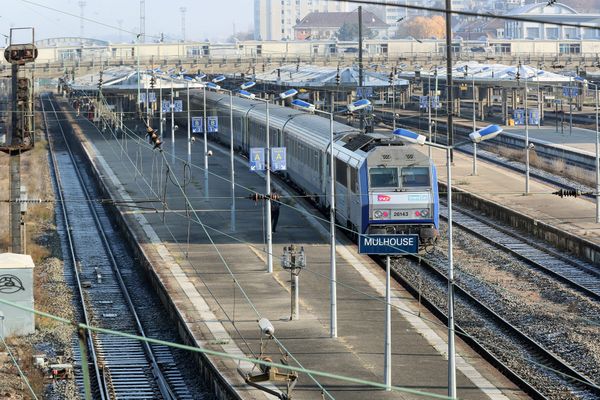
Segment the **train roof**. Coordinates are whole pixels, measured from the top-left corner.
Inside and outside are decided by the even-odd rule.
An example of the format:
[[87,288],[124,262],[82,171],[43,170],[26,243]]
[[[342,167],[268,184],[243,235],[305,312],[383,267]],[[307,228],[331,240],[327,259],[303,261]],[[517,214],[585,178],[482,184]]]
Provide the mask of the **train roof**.
[[[330,142],[330,119],[324,115],[312,114],[289,107],[285,107],[270,103],[269,108],[269,116],[270,126],[284,131],[289,134],[301,137],[304,143],[320,149],[327,149]],[[404,145],[391,134],[379,133],[363,133],[358,129],[351,126],[334,121],[333,125],[334,135],[334,155],[339,159],[355,167],[359,167],[371,149],[379,144],[392,145]],[[265,111],[264,102],[234,96],[232,100],[234,111],[248,115],[251,119],[265,121]],[[214,103],[220,103],[229,107],[229,94],[207,91],[207,101]],[[199,90],[190,91],[196,100],[201,99],[203,91]]]

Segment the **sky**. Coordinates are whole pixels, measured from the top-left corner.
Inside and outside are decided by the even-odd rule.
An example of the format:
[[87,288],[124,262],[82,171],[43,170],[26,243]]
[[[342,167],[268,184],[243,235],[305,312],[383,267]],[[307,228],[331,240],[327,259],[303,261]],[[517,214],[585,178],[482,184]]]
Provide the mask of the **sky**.
[[[223,40],[232,34],[234,24],[237,32],[245,32],[252,29],[253,19],[253,0],[146,0],[146,35],[153,35],[157,37],[147,37],[147,41],[157,40],[161,32],[165,34],[165,40],[180,40],[182,36],[180,7],[186,7],[186,40],[203,40],[207,38],[212,41]],[[0,34],[8,34],[11,27],[26,27],[33,26],[35,30],[36,40],[55,37],[80,37],[80,13],[79,0],[0,0]],[[124,30],[139,32],[139,0],[86,0],[83,16],[119,28],[119,19]],[[84,36],[113,41],[134,41],[133,35],[124,32],[120,34],[118,30],[86,21],[84,25]],[[69,16],[34,4],[46,6],[75,15]]]

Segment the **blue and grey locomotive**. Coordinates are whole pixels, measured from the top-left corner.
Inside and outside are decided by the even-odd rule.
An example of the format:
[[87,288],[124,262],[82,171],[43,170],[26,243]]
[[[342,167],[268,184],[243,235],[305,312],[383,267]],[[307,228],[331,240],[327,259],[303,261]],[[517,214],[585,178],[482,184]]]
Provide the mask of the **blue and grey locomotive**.
[[[351,126],[334,122],[334,140],[333,149],[335,160],[336,220],[342,225],[357,233],[391,234],[408,233],[418,234],[421,245],[432,244],[437,236],[439,220],[438,211],[438,191],[436,169],[431,159],[419,151],[417,146],[404,144],[391,134],[363,134]],[[330,128],[328,119],[287,107],[269,105],[270,146],[287,148],[287,177],[304,192],[313,197],[318,206],[329,208],[329,176]],[[264,102],[236,97],[233,100],[234,147],[248,155],[250,147],[264,147],[266,143],[266,106]],[[219,121],[218,141],[229,145],[230,139],[229,95],[207,92],[208,115],[218,115]],[[196,92],[192,97],[193,109],[202,109],[202,92]]]

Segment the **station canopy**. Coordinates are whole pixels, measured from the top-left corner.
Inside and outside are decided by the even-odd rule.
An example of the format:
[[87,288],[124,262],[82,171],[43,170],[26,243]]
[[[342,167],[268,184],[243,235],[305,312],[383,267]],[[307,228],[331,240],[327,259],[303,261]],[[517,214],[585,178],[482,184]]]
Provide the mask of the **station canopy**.
[[[279,67],[268,72],[256,74],[256,82],[263,83],[276,84],[281,86],[298,87],[311,87],[315,88],[324,87],[337,87],[336,76],[339,70],[335,67],[331,67],[308,65],[291,64]],[[370,87],[390,87],[389,74],[369,71],[365,68],[363,71],[363,86]],[[343,67],[339,69],[340,82],[339,85],[343,87],[350,87],[354,88],[359,86],[359,70],[357,66]],[[394,86],[407,86],[409,82],[405,79],[395,78],[393,82]]]
[[[151,81],[154,76],[154,89],[162,88],[167,89],[173,88],[178,89],[193,88],[202,88],[204,84],[199,80],[179,74],[173,69],[167,71],[163,71],[157,68],[152,70],[140,70],[139,74],[140,90],[151,89]],[[130,67],[112,67],[102,70],[103,90],[137,90],[138,86],[138,76],[137,69]],[[76,77],[74,81],[67,82],[73,90],[78,90],[91,91],[98,90],[98,86],[100,75],[99,71],[93,73]]]
[[[517,66],[519,65],[511,66],[500,64],[483,64],[475,62],[470,62],[466,63],[458,63],[453,67],[452,74],[452,80],[459,82],[463,81],[471,83],[474,80],[476,84],[483,85],[513,87],[523,85],[526,79],[528,83],[546,85],[564,84],[573,81],[573,77],[562,75],[525,65]],[[407,71],[399,73],[399,76],[408,79],[414,79],[419,75],[421,80],[433,79],[437,76],[439,80],[445,81],[446,77],[446,66],[438,66],[429,70],[423,69],[419,71]]]

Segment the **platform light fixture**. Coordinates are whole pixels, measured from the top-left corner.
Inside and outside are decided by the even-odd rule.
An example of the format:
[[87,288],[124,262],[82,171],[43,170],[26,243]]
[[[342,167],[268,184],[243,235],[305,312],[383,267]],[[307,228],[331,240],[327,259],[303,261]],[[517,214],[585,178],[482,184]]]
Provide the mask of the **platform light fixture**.
[[205,86],[209,89],[217,91],[221,90],[221,86],[216,84],[216,83],[211,82],[207,82]]
[[220,75],[212,79],[212,82],[215,83],[219,83],[225,80],[227,78],[223,75]]
[[286,91],[279,94],[280,99],[284,100],[295,96],[299,93],[298,92],[296,89],[290,89]]
[[[335,219],[336,212],[335,209],[335,178],[334,180],[335,162],[333,149],[334,143],[334,113],[316,109],[315,105],[299,99],[295,99],[290,103],[296,108],[310,112],[315,112],[324,114],[329,116],[330,126],[330,141],[329,146],[330,160],[330,186],[329,190],[330,214],[330,337],[334,338],[337,337],[337,273],[336,258]],[[354,111],[368,107],[371,104],[369,100],[364,99],[347,105],[348,110],[354,110]],[[291,89],[281,94],[289,93],[296,89]]]
[[245,90],[239,90],[238,95],[241,97],[248,99],[253,100],[256,98],[255,94],[249,92]]
[[359,111],[368,107],[372,104],[371,103],[368,99],[360,99],[348,105],[347,106],[348,110],[351,112]]
[[489,126],[473,132],[469,134],[469,138],[475,143],[479,143],[486,140],[492,139],[499,135],[503,130],[500,126],[496,125],[489,125]]
[[252,81],[249,81],[244,83],[239,87],[244,91],[253,87],[256,85],[256,82]]
[[470,134],[470,140],[460,142],[450,146],[429,142],[422,140],[424,136],[405,129],[393,131],[402,140],[413,143],[430,146],[446,150],[447,184],[447,205],[448,215],[447,219],[448,229],[448,344],[448,355],[449,371],[452,371],[453,365],[455,365],[455,355],[454,340],[455,330],[454,307],[454,277],[453,254],[453,240],[452,209],[452,173],[451,150],[470,142],[479,142],[492,139],[502,132],[502,128],[496,125],[491,125]]
[[302,109],[306,111],[313,112],[315,112],[316,109],[315,105],[300,99],[293,99],[291,103],[294,107]]

